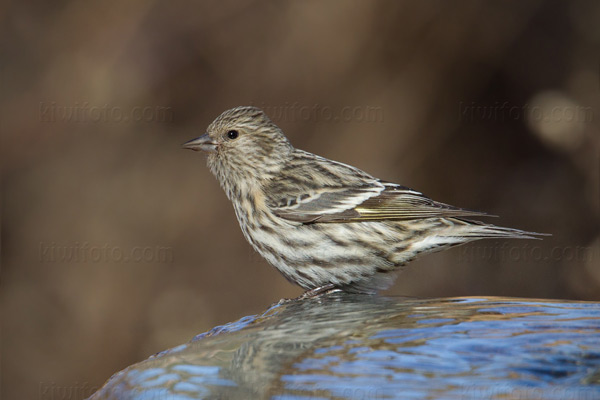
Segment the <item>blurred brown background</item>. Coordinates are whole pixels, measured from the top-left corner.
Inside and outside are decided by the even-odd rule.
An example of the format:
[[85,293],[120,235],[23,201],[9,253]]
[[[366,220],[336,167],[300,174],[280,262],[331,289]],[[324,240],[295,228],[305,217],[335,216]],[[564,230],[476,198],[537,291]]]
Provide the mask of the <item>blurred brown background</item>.
[[389,293],[412,296],[516,296],[600,301],[600,59],[600,3],[593,1],[323,1],[112,1],[91,3],[66,0],[59,2],[16,2],[2,6],[4,56],[1,68],[2,252],[1,289],[2,313],[2,399],[84,398],[118,370],[218,325],[265,309],[272,302],[301,293],[251,250],[240,232],[232,207],[206,167],[203,155],[181,150],[180,144],[199,135],[220,112],[237,105],[263,106],[297,147],[357,166],[381,178],[413,187],[440,201],[501,216],[492,223],[553,234],[542,241],[485,241],[424,257],[408,266]]

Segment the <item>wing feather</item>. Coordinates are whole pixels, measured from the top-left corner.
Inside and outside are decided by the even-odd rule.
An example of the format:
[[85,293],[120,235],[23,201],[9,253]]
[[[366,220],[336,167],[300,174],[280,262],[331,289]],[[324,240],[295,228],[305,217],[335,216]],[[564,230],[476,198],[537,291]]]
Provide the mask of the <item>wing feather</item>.
[[333,223],[392,220],[407,220],[431,218],[484,216],[488,214],[455,207],[432,200],[421,193],[400,185],[379,180],[352,166],[320,157],[300,150],[295,150],[293,156],[281,171],[277,178],[270,180],[264,189],[267,205],[275,215],[287,220],[303,223]]
[[278,202],[279,206],[272,207],[272,211],[280,217],[292,221],[305,223],[326,222],[349,222],[395,220],[406,220],[432,218],[485,216],[485,213],[459,208],[431,200],[423,194],[402,186],[375,180],[370,185],[348,188],[326,188],[291,199],[284,197]]

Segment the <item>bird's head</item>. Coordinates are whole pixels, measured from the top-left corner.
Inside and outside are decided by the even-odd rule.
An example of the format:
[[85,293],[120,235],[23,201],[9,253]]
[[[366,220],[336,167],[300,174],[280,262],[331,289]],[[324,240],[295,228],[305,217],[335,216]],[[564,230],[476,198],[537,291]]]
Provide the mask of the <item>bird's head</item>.
[[252,185],[274,175],[282,168],[293,148],[279,127],[275,125],[261,109],[249,106],[242,106],[225,111],[209,125],[205,134],[184,144],[183,148],[199,151],[205,151],[208,155],[208,166],[227,192],[235,188],[227,186]]

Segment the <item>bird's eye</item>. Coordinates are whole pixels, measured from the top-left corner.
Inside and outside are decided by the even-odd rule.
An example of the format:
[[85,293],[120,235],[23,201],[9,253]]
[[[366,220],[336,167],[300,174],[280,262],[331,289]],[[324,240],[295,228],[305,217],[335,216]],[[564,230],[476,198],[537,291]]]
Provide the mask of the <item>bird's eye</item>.
[[227,133],[227,137],[232,140],[237,138],[239,136],[239,132],[235,130],[229,130]]

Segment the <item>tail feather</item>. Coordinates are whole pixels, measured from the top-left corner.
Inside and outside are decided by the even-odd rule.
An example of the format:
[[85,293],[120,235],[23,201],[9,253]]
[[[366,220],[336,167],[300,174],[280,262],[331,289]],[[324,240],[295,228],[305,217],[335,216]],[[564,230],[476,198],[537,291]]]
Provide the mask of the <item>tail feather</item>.
[[[457,228],[455,234],[473,240],[491,238],[507,238],[530,239],[541,240],[541,237],[546,236],[551,236],[550,234],[531,232],[513,228],[502,227],[490,224],[486,224],[478,221],[464,220],[455,219],[463,224],[455,227]],[[449,236],[455,236],[449,232]]]
[[389,274],[389,272],[395,271],[398,266],[402,266],[414,259],[421,254],[431,253],[477,240],[500,238],[533,239],[540,240],[544,236],[551,236],[550,234],[531,232],[518,229],[502,227],[477,221],[454,218],[435,219],[435,226],[423,229],[420,235],[416,235],[408,240],[409,244],[403,251],[393,253],[390,258],[394,265],[388,269],[382,269],[371,279],[361,283],[355,289],[364,292],[373,292],[387,288],[393,281],[395,274]]
[[542,236],[551,236],[543,233],[530,232],[512,228],[507,228],[484,223],[479,221],[474,221],[455,218],[449,218],[437,221],[445,225],[442,227],[438,225],[434,231],[430,231],[426,234],[412,242],[410,248],[412,253],[403,262],[411,259],[418,254],[423,253],[436,252],[451,247],[482,239],[514,238],[519,239],[533,239],[540,240]]

